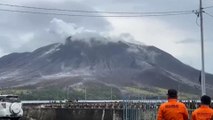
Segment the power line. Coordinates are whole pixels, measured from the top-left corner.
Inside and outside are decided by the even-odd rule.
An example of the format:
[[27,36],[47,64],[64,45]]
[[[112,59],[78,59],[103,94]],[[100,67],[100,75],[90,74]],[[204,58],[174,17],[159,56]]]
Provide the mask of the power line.
[[30,9],[45,10],[53,11],[68,12],[84,13],[97,13],[112,14],[160,14],[169,13],[167,14],[172,13],[181,13],[190,12],[193,10],[189,10],[175,11],[168,11],[152,12],[137,12],[139,11],[135,12],[123,11],[124,12],[116,11],[97,11],[81,10],[76,10],[64,9],[52,8],[36,7],[30,6],[20,5],[10,4],[0,3],[1,6],[7,6],[11,7],[24,8]]
[[211,17],[213,17],[213,15],[206,12],[203,12],[206,14]]
[[162,16],[171,16],[180,15],[184,15],[193,14],[193,12],[177,13],[172,13],[156,14],[148,14],[132,15],[115,15],[117,16],[113,15],[109,16],[110,15],[106,16],[108,15],[94,15],[78,14],[70,14],[60,13],[46,12],[30,11],[22,10],[18,10],[4,9],[0,9],[0,11],[8,12],[19,13],[37,14],[46,15],[52,15],[65,16],[80,17],[147,17]]
[[203,7],[203,9],[213,8],[213,6],[206,6],[208,7]]

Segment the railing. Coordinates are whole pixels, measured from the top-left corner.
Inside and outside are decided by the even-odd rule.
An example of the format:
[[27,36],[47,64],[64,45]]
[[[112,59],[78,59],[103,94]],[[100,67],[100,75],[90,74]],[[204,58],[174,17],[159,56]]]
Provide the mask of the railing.
[[[94,109],[95,110],[99,109],[106,110],[121,111],[120,113],[119,111],[119,116],[121,116],[122,120],[156,120],[157,114],[158,109],[161,103],[166,102],[166,100],[148,100],[144,99],[142,100],[109,100],[111,101],[103,100],[99,100],[81,101],[82,100],[76,101],[70,101],[64,102],[66,101],[60,102],[49,102],[45,101],[44,103],[40,102],[25,102],[25,104],[31,104],[36,106],[34,107],[47,108],[58,108],[75,109],[79,109],[90,110]],[[189,115],[191,116],[192,111],[198,107],[199,107],[199,101],[185,100],[180,101],[184,103],[185,103],[189,111]],[[35,105],[38,104],[37,106]]]

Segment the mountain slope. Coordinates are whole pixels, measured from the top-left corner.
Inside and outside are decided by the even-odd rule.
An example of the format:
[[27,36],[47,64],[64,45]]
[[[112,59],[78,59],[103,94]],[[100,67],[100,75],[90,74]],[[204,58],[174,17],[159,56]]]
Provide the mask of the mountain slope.
[[[184,64],[169,54],[153,46],[148,46],[135,44],[122,41],[114,42],[102,42],[94,38],[87,40],[74,40],[69,36],[64,44],[58,43],[42,47],[32,52],[22,53],[13,53],[0,58],[0,87],[4,88],[9,87],[22,87],[33,86],[34,89],[41,89],[56,86],[64,89],[68,86],[75,90],[82,89],[90,83],[98,84],[119,89],[121,93],[125,93],[125,87],[137,86],[138,88],[145,86],[168,89],[166,88],[175,88],[188,93],[199,94],[199,71],[189,66]],[[212,91],[213,79],[213,75],[207,74],[208,92]]]

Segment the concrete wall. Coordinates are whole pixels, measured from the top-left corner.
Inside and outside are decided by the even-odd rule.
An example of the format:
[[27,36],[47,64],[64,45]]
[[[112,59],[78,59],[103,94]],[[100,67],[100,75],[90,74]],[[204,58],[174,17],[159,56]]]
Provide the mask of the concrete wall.
[[96,109],[75,109],[57,108],[24,108],[24,118],[23,116],[22,120],[122,120],[123,112],[122,110],[112,110],[106,109],[108,110]]

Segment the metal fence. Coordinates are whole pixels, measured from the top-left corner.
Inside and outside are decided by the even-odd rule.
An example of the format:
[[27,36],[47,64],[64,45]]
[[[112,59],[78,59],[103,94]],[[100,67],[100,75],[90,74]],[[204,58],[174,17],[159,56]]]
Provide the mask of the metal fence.
[[[123,101],[123,115],[122,120],[156,120],[157,114],[158,109],[161,103],[166,102],[166,100],[133,100],[132,100],[127,99]],[[199,102],[190,100],[184,100],[180,102],[183,102],[185,104],[188,109],[189,115],[190,118],[192,111],[198,107],[199,107]]]
[[123,110],[124,108],[123,113],[123,120],[155,120],[156,118],[157,109],[160,103],[154,103],[141,101],[131,100],[126,100],[122,103],[124,104]]

